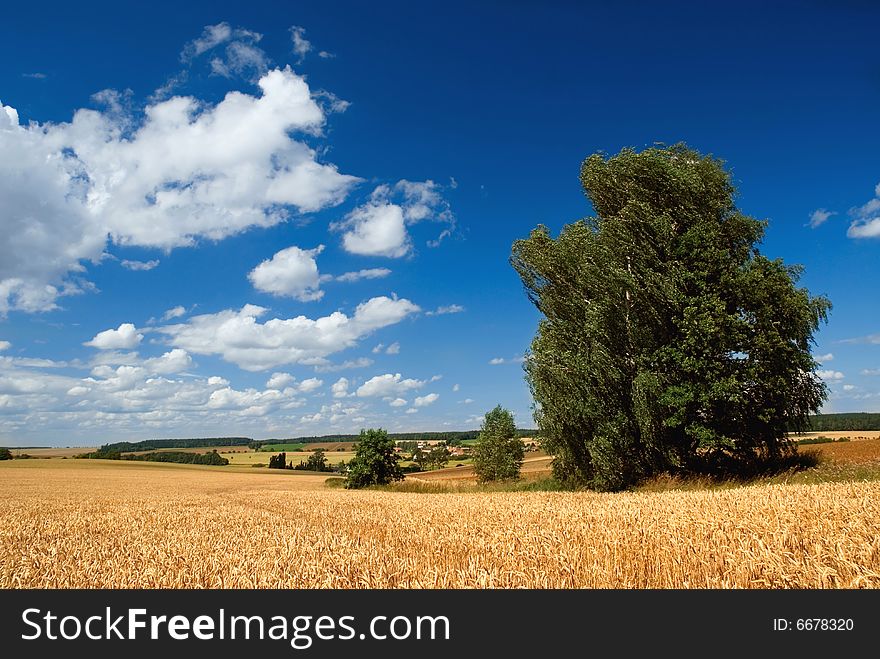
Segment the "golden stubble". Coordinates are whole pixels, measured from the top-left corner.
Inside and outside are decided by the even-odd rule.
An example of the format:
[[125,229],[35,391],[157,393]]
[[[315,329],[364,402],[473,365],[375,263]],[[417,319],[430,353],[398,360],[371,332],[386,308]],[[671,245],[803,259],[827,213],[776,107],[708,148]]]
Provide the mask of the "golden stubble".
[[818,485],[764,485],[720,490],[609,494],[542,492],[456,492],[436,494],[328,489],[319,475],[229,473],[217,468],[49,460],[6,462],[0,468],[0,588],[851,588],[880,586],[880,482],[825,483]]

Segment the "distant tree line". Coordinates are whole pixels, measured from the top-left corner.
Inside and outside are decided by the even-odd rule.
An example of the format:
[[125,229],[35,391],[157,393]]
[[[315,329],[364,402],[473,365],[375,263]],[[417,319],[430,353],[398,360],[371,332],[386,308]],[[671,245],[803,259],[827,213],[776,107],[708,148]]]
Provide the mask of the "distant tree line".
[[[361,436],[357,434],[338,434],[334,435],[296,437],[281,439],[275,438],[271,439],[257,440],[247,437],[223,437],[160,439],[151,439],[135,442],[116,442],[101,445],[97,452],[106,453],[123,453],[149,451],[173,448],[194,448],[228,446],[239,446],[257,450],[264,446],[280,443],[305,443],[356,442]],[[420,441],[445,442],[449,445],[455,445],[462,441],[479,439],[480,430],[462,431],[392,433],[387,436],[394,441]],[[536,435],[537,429],[516,429],[515,437],[527,437]],[[51,448],[49,447],[17,447],[21,448]]]
[[[419,441],[444,442],[451,446],[455,442],[479,439],[480,430],[470,431],[417,432],[399,433],[387,433],[387,437],[395,442],[408,441]],[[282,443],[305,443],[357,442],[361,436],[357,434],[335,434],[334,435],[295,437],[280,439],[252,440],[249,446],[254,449],[258,449],[263,446]],[[518,429],[514,431],[516,437],[530,437],[535,435],[538,431],[534,429]]]
[[880,413],[838,413],[834,414],[821,414],[811,416],[809,420],[809,430],[817,432],[826,431],[859,431],[880,430]]
[[115,452],[122,453],[144,451],[169,448],[195,448],[225,446],[246,446],[253,443],[253,439],[245,437],[215,437],[211,438],[156,439],[152,439],[136,442],[120,442],[101,445],[98,452]]
[[77,458],[90,459],[100,459],[134,461],[161,462],[218,466],[225,466],[229,464],[229,460],[221,456],[215,451],[203,454],[178,451],[162,451],[133,454],[129,453],[123,454],[116,451],[107,451],[99,450],[94,452],[78,455]]

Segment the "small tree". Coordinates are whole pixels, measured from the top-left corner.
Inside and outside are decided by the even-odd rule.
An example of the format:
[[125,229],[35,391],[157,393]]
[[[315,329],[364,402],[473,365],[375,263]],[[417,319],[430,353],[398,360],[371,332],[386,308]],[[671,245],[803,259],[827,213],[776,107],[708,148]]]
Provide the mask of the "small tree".
[[325,452],[321,448],[317,449],[311,454],[306,462],[306,469],[313,471],[327,471]]
[[269,468],[282,469],[286,469],[286,453],[283,452],[276,455],[270,456],[268,464]]
[[438,444],[432,448],[428,455],[428,461],[434,469],[443,469],[447,464],[451,455],[449,450],[444,444]]
[[516,437],[516,428],[512,414],[499,405],[486,414],[477,443],[474,448],[473,457],[474,468],[479,481],[484,482],[500,480],[510,480],[519,478],[521,466],[524,458],[524,448],[521,440]]
[[395,451],[395,441],[389,438],[387,432],[381,429],[361,430],[356,454],[350,461],[345,487],[351,489],[363,488],[372,485],[381,485],[403,479],[404,475],[399,463],[399,457]]
[[4,447],[5,448],[0,448],[0,460],[9,460],[13,458],[13,456],[10,450],[9,449]]
[[419,470],[424,471],[427,465],[428,461],[428,453],[424,451],[420,448],[416,448],[412,453],[410,460],[416,465],[418,466]]

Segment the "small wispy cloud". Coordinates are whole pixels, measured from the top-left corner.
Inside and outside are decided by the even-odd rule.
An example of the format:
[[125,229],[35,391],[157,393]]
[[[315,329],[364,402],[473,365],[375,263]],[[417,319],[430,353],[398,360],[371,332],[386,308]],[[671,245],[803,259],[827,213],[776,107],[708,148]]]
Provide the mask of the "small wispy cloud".
[[510,358],[497,357],[490,359],[488,363],[491,365],[496,365],[516,363],[522,363],[525,361],[525,357],[516,357]]
[[186,44],[180,54],[180,60],[185,68],[168,78],[164,84],[154,91],[150,98],[151,102],[162,101],[174,94],[175,90],[188,82],[190,69],[201,56],[209,54],[213,55],[208,63],[211,74],[229,78],[239,75],[254,82],[267,71],[271,62],[267,54],[256,45],[262,38],[263,34],[250,30],[232,27],[227,21],[205,26],[201,35]]
[[383,278],[388,276],[393,272],[389,269],[385,268],[373,268],[371,269],[364,269],[357,271],[347,272],[334,278],[336,281],[343,282],[355,282],[364,279],[370,279]]
[[845,378],[845,374],[839,371],[831,370],[820,370],[815,373],[823,380],[828,381],[839,381]]
[[176,306],[165,311],[161,318],[162,321],[167,321],[176,318],[180,317],[186,314],[186,308],[182,306]]
[[823,364],[832,361],[834,357],[833,353],[828,353],[814,357],[815,361]]
[[395,355],[400,353],[400,346],[399,342],[395,342],[387,346],[382,343],[377,344],[372,350],[372,353],[375,354],[383,353],[391,355]]
[[35,72],[31,73],[23,73],[21,77],[32,79],[42,80],[48,78],[47,74],[40,72]]
[[845,339],[840,340],[839,343],[846,344],[880,344],[880,333],[873,334],[864,336]]
[[347,360],[339,364],[333,364],[329,363],[325,364],[319,364],[314,367],[314,371],[322,373],[336,372],[351,369],[364,368],[373,364],[373,360],[368,358],[363,357],[351,360]]
[[442,315],[460,313],[465,311],[465,307],[461,305],[457,304],[452,304],[450,305],[440,306],[435,310],[426,312],[426,316]]
[[822,225],[831,217],[837,214],[836,212],[827,210],[823,207],[812,212],[809,219],[808,226],[814,229]]
[[306,56],[312,49],[312,44],[305,37],[305,28],[298,26],[291,26],[289,29],[293,46],[293,53],[297,56],[298,62],[302,62]]
[[160,264],[159,260],[142,261],[132,260],[122,260],[120,263],[123,268],[135,271],[148,271],[153,269]]

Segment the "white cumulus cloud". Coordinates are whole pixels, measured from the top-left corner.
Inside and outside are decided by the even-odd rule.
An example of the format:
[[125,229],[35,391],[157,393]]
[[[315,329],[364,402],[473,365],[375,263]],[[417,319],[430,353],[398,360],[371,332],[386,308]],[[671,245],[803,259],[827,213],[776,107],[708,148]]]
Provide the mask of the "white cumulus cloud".
[[130,323],[123,323],[116,329],[109,329],[98,333],[94,338],[89,341],[83,344],[103,350],[124,349],[129,349],[138,345],[143,338],[143,334],[138,333],[134,325]]
[[440,195],[440,187],[432,181],[416,182],[401,180],[393,186],[381,185],[374,190],[368,202],[354,209],[340,222],[332,224],[331,228],[343,232],[342,243],[345,250],[354,254],[397,258],[407,255],[412,249],[412,242],[407,227],[418,222],[431,221],[443,223],[447,225],[435,241],[429,241],[430,246],[437,246],[454,228],[455,220],[447,201]]
[[343,398],[348,396],[348,388],[350,383],[348,379],[344,377],[340,377],[331,387],[331,391],[334,398]]
[[353,346],[377,329],[397,323],[420,309],[407,299],[395,299],[383,296],[373,298],[358,305],[351,317],[339,311],[313,320],[304,316],[286,319],[274,318],[261,323],[256,320],[267,312],[265,308],[248,304],[239,310],[227,310],[216,313],[193,316],[185,323],[163,326],[155,330],[168,336],[171,343],[194,354],[217,355],[245,370],[258,371],[289,364],[323,364],[327,356]]
[[425,407],[434,403],[439,398],[439,394],[434,393],[430,393],[425,396],[417,397],[415,398],[413,403],[415,407]]
[[264,260],[249,273],[248,277],[256,289],[273,295],[293,297],[301,301],[314,301],[322,298],[324,293],[319,289],[321,280],[315,258],[325,247],[320,244],[316,249],[306,250],[292,246],[278,252],[270,259]]
[[[340,173],[334,165],[320,162],[317,151],[296,135],[320,136],[326,119],[304,78],[285,67],[266,71],[258,80],[258,95],[231,91],[215,106],[191,96],[177,96],[147,105],[141,113],[128,113],[117,101],[105,110],[77,109],[71,122],[20,125],[16,109],[0,104],[0,228],[5,237],[0,248],[0,314],[12,309],[35,311],[55,308],[57,297],[90,289],[82,277],[83,261],[99,262],[109,237],[116,244],[168,249],[196,244],[200,239],[219,240],[254,227],[268,227],[284,221],[294,213],[307,213],[337,205],[360,179]],[[193,46],[194,53],[225,37],[226,29],[221,27],[204,36],[204,42]]]
[[356,392],[358,397],[392,396],[424,386],[425,381],[413,379],[404,379],[400,373],[393,374],[387,373],[386,374],[374,376],[358,388]]
[[280,390],[290,385],[295,381],[295,377],[288,373],[284,372],[275,372],[270,377],[266,383],[266,389],[275,389]]
[[850,215],[854,218],[846,234],[851,238],[876,238],[880,237],[880,183],[875,188],[873,198],[863,205],[851,210]]

